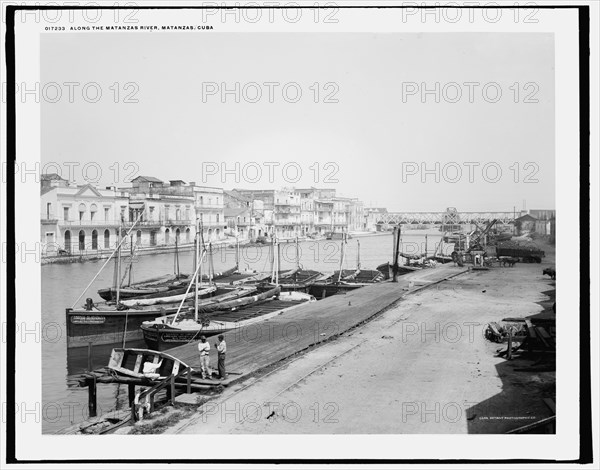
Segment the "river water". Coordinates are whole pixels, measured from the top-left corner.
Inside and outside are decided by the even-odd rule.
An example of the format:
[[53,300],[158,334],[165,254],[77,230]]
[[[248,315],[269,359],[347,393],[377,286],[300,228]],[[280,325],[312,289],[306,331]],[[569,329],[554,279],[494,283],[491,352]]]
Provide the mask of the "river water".
[[[89,368],[87,348],[66,349],[65,308],[70,307],[101,267],[105,260],[94,262],[42,265],[42,334],[42,352],[43,356],[42,385],[42,429],[44,433],[55,433],[88,417],[87,388],[81,388],[67,378]],[[392,233],[358,236],[349,240],[345,252],[343,269],[352,269],[356,266],[359,241],[361,266],[365,269],[372,269],[392,259]],[[340,241],[304,241],[299,243],[300,263],[302,267],[326,273],[339,269],[341,253]],[[158,254],[137,257],[134,267],[134,281],[172,273],[174,268],[174,254]],[[409,230],[403,233],[401,251],[411,253],[422,253],[425,249],[425,239],[427,234],[427,251],[432,254],[441,236],[439,230]],[[127,387],[114,384],[99,384],[97,398],[98,414],[127,407]],[[248,268],[263,272],[270,270],[269,247],[241,247],[240,269]],[[235,250],[231,248],[215,249],[213,260],[216,273],[235,266]],[[99,300],[97,289],[112,285],[113,269],[112,261],[101,273],[84,296]],[[296,264],[296,244],[289,243],[280,245],[281,269],[292,269]],[[106,366],[113,346],[95,346],[90,360],[92,368]],[[178,254],[181,272],[192,273],[193,252],[189,251]],[[143,342],[128,342],[129,347],[144,346]]]

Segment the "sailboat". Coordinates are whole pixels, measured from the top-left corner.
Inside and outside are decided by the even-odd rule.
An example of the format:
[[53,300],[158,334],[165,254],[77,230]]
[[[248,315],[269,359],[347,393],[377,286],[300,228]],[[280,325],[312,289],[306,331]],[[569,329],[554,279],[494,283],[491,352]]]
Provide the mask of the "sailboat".
[[[172,290],[166,293],[156,293],[123,300],[120,298],[121,286],[121,247],[125,238],[123,238],[108,259],[71,308],[66,308],[67,340],[68,348],[87,346],[89,342],[96,344],[113,344],[128,340],[141,340],[143,336],[140,328],[143,322],[153,320],[158,317],[175,313],[179,311],[185,312],[192,308],[191,300],[197,303],[224,300],[252,294],[256,291],[250,288],[242,289],[238,287],[219,286],[211,283],[190,294],[187,284],[183,290]],[[116,272],[115,301],[94,302],[92,298],[87,298],[83,306],[76,305],[114,255],[117,260]]]
[[[300,257],[299,240],[296,236],[296,266],[294,270],[288,273],[280,274],[278,283],[284,291],[308,292],[311,285],[323,276],[323,273],[313,270],[303,269],[300,263]],[[277,254],[279,258],[279,250]]]
[[360,240],[357,240],[357,266],[355,270],[343,269],[347,242],[345,237],[341,243],[341,252],[339,269],[326,278],[315,281],[309,288],[309,293],[318,299],[322,299],[332,295],[341,294],[384,280],[384,276],[379,270],[366,270],[362,269],[360,259]]
[[[200,336],[211,336],[235,329],[244,327],[280,314],[307,301],[316,300],[307,294],[281,295],[281,288],[276,285],[262,285],[251,286],[245,285],[239,288],[255,288],[258,292],[254,295],[234,299],[202,304],[196,300],[194,304],[193,315],[191,310],[184,312],[178,311],[173,315],[165,315],[142,324],[141,329],[145,342],[150,349],[161,351],[194,341],[199,340]],[[196,291],[201,288],[202,280],[202,263],[203,255],[201,256],[197,247],[196,257],[199,261],[188,289],[193,285]]]
[[187,284],[190,275],[180,273],[179,268],[179,257],[178,242],[176,238],[175,242],[174,263],[174,273],[170,275],[166,275],[143,280],[137,283],[132,282],[132,271],[135,252],[132,238],[131,243],[131,256],[128,268],[129,277],[129,281],[127,285],[123,287],[123,279],[119,280],[120,274],[120,268],[118,268],[120,261],[120,253],[115,259],[115,279],[112,287],[98,289],[98,295],[103,299],[107,301],[115,301],[117,297],[117,282],[122,283],[119,287],[119,300],[141,297],[157,294],[167,295],[170,291],[179,289]]

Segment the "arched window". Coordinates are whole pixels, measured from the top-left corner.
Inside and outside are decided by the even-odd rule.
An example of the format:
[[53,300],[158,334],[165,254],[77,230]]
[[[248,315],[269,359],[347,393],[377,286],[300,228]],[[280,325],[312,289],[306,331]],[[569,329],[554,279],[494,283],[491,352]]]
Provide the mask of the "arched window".
[[71,250],[71,233],[68,229],[64,234],[64,247],[65,251],[69,252],[70,254]]
[[93,250],[97,250],[98,248],[98,234],[97,230],[93,230],[92,233],[92,248]]
[[110,232],[107,228],[104,232],[104,247],[105,249],[109,249],[110,247]]
[[190,241],[191,234],[190,229],[191,228],[187,228],[186,231],[186,242],[189,243]]
[[142,242],[142,231],[140,230],[138,230],[136,234],[136,245],[141,246]]
[[97,211],[97,207],[96,204],[92,204],[90,208],[90,220],[94,220],[94,217]]
[[82,202],[79,206],[79,219],[81,222],[84,218],[84,217],[86,210],[86,205],[83,203]]
[[180,230],[181,229],[177,228],[175,233],[176,235],[176,241],[178,245],[180,242]]
[[165,231],[164,240],[164,242],[167,246],[170,242],[170,230],[167,228]]
[[85,251],[85,232],[82,230],[80,230],[79,235],[79,251]]

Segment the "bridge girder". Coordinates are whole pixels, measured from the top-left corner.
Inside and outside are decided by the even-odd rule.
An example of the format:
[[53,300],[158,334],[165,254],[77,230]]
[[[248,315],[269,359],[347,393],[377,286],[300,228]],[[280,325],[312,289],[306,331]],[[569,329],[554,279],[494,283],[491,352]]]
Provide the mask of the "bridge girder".
[[513,212],[461,212],[457,213],[439,212],[391,212],[375,215],[375,223],[380,224],[449,224],[474,223],[481,224],[490,222],[495,219],[500,223],[506,224],[514,222],[515,216]]

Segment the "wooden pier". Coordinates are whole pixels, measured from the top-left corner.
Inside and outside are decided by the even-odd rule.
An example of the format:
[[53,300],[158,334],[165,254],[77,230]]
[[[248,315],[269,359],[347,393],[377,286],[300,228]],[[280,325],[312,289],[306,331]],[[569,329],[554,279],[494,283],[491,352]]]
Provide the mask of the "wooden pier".
[[[226,369],[237,372],[235,381],[261,370],[315,345],[331,339],[359,325],[380,313],[396,303],[404,296],[469,271],[467,268],[460,268],[447,264],[430,269],[425,269],[399,277],[397,283],[387,282],[378,283],[301,306],[289,312],[242,329],[232,330],[224,335],[227,346]],[[166,350],[171,355],[199,370],[199,357],[196,342]],[[210,359],[211,367],[216,367],[217,357],[213,338],[208,338],[211,344]],[[226,383],[232,383],[230,378]]]

